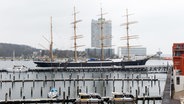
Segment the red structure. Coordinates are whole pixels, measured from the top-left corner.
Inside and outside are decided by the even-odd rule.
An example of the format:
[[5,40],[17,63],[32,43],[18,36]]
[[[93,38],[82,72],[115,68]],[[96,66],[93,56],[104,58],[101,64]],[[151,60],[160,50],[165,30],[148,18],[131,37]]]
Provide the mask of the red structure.
[[184,43],[174,43],[172,49],[173,53],[172,51],[173,55],[173,66],[174,70],[180,70],[181,73],[179,74],[184,75]]

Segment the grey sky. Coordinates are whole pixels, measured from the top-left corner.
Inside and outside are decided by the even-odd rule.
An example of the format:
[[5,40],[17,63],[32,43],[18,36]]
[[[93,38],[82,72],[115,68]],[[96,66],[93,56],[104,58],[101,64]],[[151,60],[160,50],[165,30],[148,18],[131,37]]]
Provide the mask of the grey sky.
[[[109,13],[106,15],[104,15],[105,18],[112,21],[112,36],[113,34],[112,42],[116,50],[118,46],[124,46],[126,42],[119,39],[126,34],[125,27],[122,27],[119,25],[125,22],[125,16],[124,18],[126,8],[128,8],[129,12],[135,14],[130,16],[130,21],[137,21],[139,22],[130,26],[130,34],[135,35],[139,35],[140,38],[136,40],[131,40],[130,44],[135,45],[141,45],[147,48],[147,54],[154,54],[160,49],[163,53],[168,54],[172,54],[172,46],[173,42],[184,42],[184,0],[76,0],[75,4],[76,6],[76,10],[80,11],[76,18],[82,19],[82,22],[78,23],[77,33],[85,37],[79,40],[78,41],[78,45],[86,45],[78,50],[82,50],[87,47],[90,47],[91,42],[91,20],[100,18],[97,16],[100,12],[100,2],[102,2],[103,11]],[[54,48],[63,49],[72,49],[73,45],[73,41],[69,39],[73,36],[73,29],[71,24],[70,24],[73,20],[73,10],[74,0],[0,0],[0,42],[7,43],[23,44],[38,48],[42,48],[39,43],[46,47],[49,46],[48,42],[42,37],[43,35],[49,39],[50,33],[50,15],[53,19]]]

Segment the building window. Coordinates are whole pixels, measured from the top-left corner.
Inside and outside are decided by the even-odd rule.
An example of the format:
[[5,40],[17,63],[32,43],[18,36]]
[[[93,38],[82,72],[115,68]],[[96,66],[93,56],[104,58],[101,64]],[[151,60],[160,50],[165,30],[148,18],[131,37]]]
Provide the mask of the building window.
[[180,83],[180,77],[176,77],[176,84],[179,85]]

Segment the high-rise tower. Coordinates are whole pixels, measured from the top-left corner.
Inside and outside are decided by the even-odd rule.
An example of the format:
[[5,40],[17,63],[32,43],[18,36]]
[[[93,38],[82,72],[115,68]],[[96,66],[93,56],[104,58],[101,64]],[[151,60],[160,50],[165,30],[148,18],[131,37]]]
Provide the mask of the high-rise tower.
[[[101,22],[103,26],[102,27],[103,27],[102,32],[103,30],[103,35],[105,39],[103,39],[103,43],[104,47],[108,47],[112,46],[112,41],[111,36],[112,38],[112,32],[111,21],[106,21],[105,18],[100,18],[97,20],[92,20],[91,25],[91,47],[100,48],[101,48],[101,24]],[[107,38],[108,37],[110,38]]]

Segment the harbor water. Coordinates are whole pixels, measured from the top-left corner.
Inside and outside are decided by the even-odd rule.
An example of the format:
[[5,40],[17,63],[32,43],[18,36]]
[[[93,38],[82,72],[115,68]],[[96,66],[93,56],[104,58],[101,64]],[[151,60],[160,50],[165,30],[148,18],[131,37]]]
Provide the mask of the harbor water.
[[[32,99],[47,98],[47,94],[50,90],[50,88],[54,87],[58,90],[59,94],[59,98],[63,98],[63,92],[65,92],[65,95],[72,99],[78,98],[78,92],[87,93],[99,93],[103,97],[112,97],[112,92],[121,92],[130,93],[136,96],[136,89],[138,92],[138,96],[162,96],[164,88],[167,75],[166,73],[150,73],[143,71],[102,71],[90,72],[84,71],[86,72],[80,71],[81,72],[73,71],[60,71],[58,72],[53,70],[53,71],[42,72],[36,71],[16,73],[10,72],[0,72],[0,100],[4,100],[7,92],[7,100],[14,99]],[[36,68],[36,65],[31,61],[0,61],[0,69],[9,68],[13,67],[13,65],[24,65],[32,69]],[[164,60],[149,60],[145,65],[165,65],[167,64],[172,65],[172,61]],[[159,79],[156,81],[149,81],[151,80],[146,81],[140,80],[136,81],[132,80],[128,81],[123,80],[114,80],[116,79],[138,79],[136,78],[143,79]],[[110,81],[102,80],[97,80],[102,78],[115,79]],[[157,100],[155,104],[161,104],[161,100]],[[72,79],[74,80],[64,80],[60,81],[59,79]],[[91,81],[85,81],[86,79],[95,79]],[[84,80],[77,81],[74,79],[84,79]],[[151,100],[148,104],[154,104]],[[138,104],[143,104],[140,100]],[[3,82],[7,80],[13,80],[11,81]],[[50,79],[50,81],[46,81],[44,80]],[[20,80],[17,83],[16,80]]]

